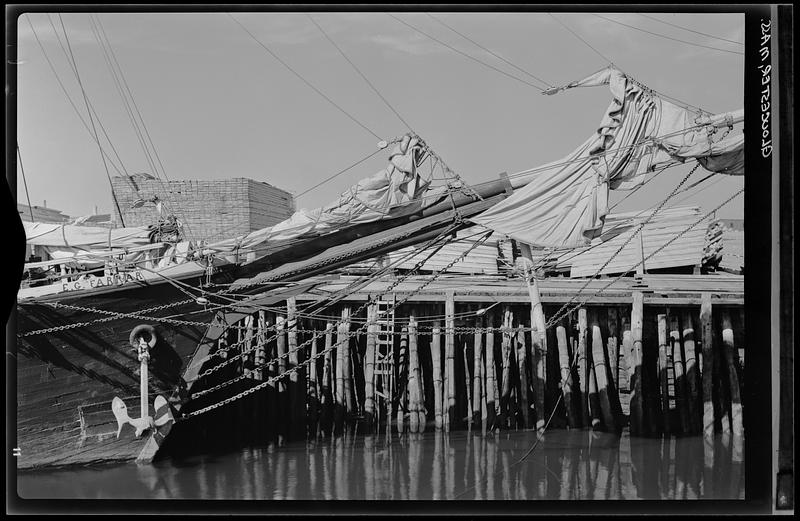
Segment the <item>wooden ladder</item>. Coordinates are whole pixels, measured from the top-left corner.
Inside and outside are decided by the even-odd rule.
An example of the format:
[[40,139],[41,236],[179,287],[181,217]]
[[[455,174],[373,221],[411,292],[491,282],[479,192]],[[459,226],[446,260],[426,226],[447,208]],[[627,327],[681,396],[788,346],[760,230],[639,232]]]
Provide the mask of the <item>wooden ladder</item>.
[[394,299],[390,301],[377,301],[376,324],[377,328],[374,375],[375,381],[375,394],[380,402],[376,404],[379,423],[383,409],[380,404],[381,400],[386,407],[387,419],[392,417],[393,412],[392,407],[395,389],[394,366],[394,324],[395,320],[394,305]]

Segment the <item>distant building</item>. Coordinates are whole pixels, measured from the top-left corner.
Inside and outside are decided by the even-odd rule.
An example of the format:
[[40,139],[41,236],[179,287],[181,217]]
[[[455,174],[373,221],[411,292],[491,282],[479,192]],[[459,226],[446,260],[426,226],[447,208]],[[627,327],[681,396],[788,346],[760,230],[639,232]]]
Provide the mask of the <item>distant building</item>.
[[[31,207],[24,204],[18,203],[17,205],[20,218],[24,221],[30,222],[51,223],[65,223],[71,220],[69,216],[56,209],[35,205]],[[33,219],[31,219],[31,215],[33,215]]]
[[[119,176],[112,178],[112,184],[122,215],[124,226],[146,226],[156,223],[159,216],[156,204],[162,204],[163,215],[173,214],[186,225],[192,238],[213,241],[230,238],[276,224],[291,216],[296,208],[292,194],[266,183],[244,178],[237,178],[222,180],[173,180],[164,182],[148,174],[135,174],[128,176]],[[120,216],[115,206],[114,218],[119,226]]]

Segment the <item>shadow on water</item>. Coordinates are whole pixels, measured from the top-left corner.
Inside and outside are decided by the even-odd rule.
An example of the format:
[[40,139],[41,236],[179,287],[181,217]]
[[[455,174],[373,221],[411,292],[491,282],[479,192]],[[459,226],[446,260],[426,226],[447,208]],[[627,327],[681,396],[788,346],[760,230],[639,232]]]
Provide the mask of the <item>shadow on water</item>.
[[531,431],[496,432],[485,435],[468,431],[368,435],[344,434],[284,445],[247,448],[237,452],[168,460],[151,465],[125,465],[24,472],[18,474],[18,493],[23,498],[140,499],[314,499],[393,500],[456,499],[502,500],[537,499],[744,499],[743,439],[725,433],[714,437],[634,438],[584,430],[558,430],[547,432],[537,447],[525,458],[537,435]]

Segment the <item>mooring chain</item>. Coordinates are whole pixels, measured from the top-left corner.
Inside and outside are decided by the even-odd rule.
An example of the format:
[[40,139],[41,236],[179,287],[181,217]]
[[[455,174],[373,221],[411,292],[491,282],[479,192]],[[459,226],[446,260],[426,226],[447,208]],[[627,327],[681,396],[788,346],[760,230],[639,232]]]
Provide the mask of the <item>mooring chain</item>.
[[[258,341],[257,345],[250,348],[227,360],[208,369],[196,377],[192,381],[198,380],[213,373],[234,362],[248,355],[255,349],[262,347],[283,334],[276,332],[276,334],[266,339],[262,342]],[[315,329],[313,337],[295,348],[263,364],[262,367],[278,361],[284,357],[294,353],[307,346],[315,340],[321,337]],[[409,272],[405,274],[387,288],[384,292],[388,292],[418,271],[430,257],[430,255],[417,263]],[[434,244],[447,235],[449,228],[432,240],[420,250],[423,251]],[[356,310],[352,315],[356,315],[374,301],[374,299],[368,299],[365,303]],[[198,397],[220,388],[219,384],[213,388],[199,392],[194,396]],[[230,346],[214,354],[226,352],[234,346]],[[228,382],[230,383],[241,378],[238,378]],[[277,324],[271,328],[277,328]],[[237,344],[246,341],[245,339]]]
[[[148,317],[137,314],[133,314],[113,312],[86,307],[74,306],[55,302],[48,304],[55,308],[59,307],[101,314],[109,314],[114,316],[78,323],[69,324],[17,334],[18,337],[23,337],[61,331],[75,328],[84,327],[97,323],[110,321],[122,318],[143,318],[149,320],[165,320],[152,317]],[[143,313],[149,313],[159,311],[180,305],[189,303],[195,300],[184,300],[164,305],[142,310]],[[190,325],[198,325],[199,323],[194,323]],[[206,326],[207,323],[201,323]]]
[[551,327],[565,316],[595,297],[599,295],[611,286],[616,283],[641,264],[648,260],[660,252],[665,248],[680,238],[717,211],[743,192],[745,189],[740,189],[725,201],[712,210],[708,212],[695,222],[683,230],[674,237],[648,255],[612,280],[604,286],[578,303],[565,313],[559,314],[567,305],[563,306],[545,325],[546,329]]
[[[593,279],[603,271],[622,251],[643,229],[666,204],[671,198],[675,196],[682,186],[687,182],[689,178],[701,165],[698,162],[685,176],[672,191],[646,218],[639,226],[637,230],[628,237],[623,243],[603,264],[591,277],[587,278],[586,283],[576,292],[574,296],[557,311],[551,319],[554,323],[562,318],[573,310],[569,310],[562,314],[589,285]],[[548,323],[549,327],[553,325]]]
[[[339,347],[340,341],[328,348],[324,349],[320,352],[281,374],[270,378],[258,385],[222,401],[186,415],[185,418],[196,416],[232,402],[255,392],[305,367],[327,353]],[[406,297],[392,305],[387,311],[392,311],[412,298],[454,265],[489,237],[491,233],[487,234],[459,256],[446,265],[444,269],[436,274],[428,281]],[[368,322],[364,324],[355,331],[345,333],[348,337],[358,334],[372,324]],[[296,348],[294,352],[309,344],[319,337],[315,336]],[[217,390],[231,384],[232,380],[218,385],[211,389]],[[356,314],[372,303],[371,298],[357,310]],[[254,368],[259,369],[271,364],[274,360]],[[194,394],[195,397],[202,396],[205,392]],[[289,355],[289,352],[277,358],[278,359]],[[240,381],[243,375],[233,380]]]

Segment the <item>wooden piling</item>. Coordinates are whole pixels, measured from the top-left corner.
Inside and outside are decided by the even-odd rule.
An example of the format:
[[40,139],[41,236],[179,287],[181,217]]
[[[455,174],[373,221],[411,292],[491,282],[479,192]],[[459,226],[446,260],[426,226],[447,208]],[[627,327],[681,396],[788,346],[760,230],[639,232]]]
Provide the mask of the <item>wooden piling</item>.
[[603,421],[608,432],[615,432],[618,430],[609,394],[610,388],[608,383],[607,370],[602,335],[596,313],[593,313],[592,328],[592,359],[594,367],[594,374],[597,384],[597,392]]
[[587,365],[588,397],[591,429],[599,429],[601,422],[601,410],[597,388],[597,381],[593,364],[591,358],[591,351],[587,350]]
[[[282,316],[278,316],[276,319],[276,343],[278,362],[278,375],[284,375],[287,369],[286,346],[286,339],[285,335],[286,319]],[[285,378],[281,378],[278,382],[279,403],[286,404],[286,396],[287,384]]]
[[587,312],[585,308],[578,309],[578,337],[577,341],[578,357],[578,374],[581,397],[580,401],[581,419],[581,424],[586,426],[591,424],[589,405],[589,378],[587,360]]
[[264,373],[263,366],[266,362],[265,349],[266,348],[265,343],[267,336],[267,330],[268,324],[266,318],[266,311],[259,309],[258,316],[256,342],[257,346],[255,350],[254,359],[254,364],[255,368],[253,372],[253,376],[256,381],[262,381],[264,378]]
[[464,379],[464,393],[466,404],[466,408],[464,418],[468,429],[471,425],[472,407],[472,383],[470,371],[470,365],[468,357],[468,346],[466,341],[464,342],[462,351],[463,357]]
[[472,420],[472,424],[477,426],[480,423],[482,406],[483,402],[482,397],[482,384],[481,373],[483,348],[482,344],[483,338],[483,331],[482,333],[483,322],[482,317],[477,317],[475,321],[475,325],[473,353],[473,387]]
[[510,401],[511,393],[511,350],[512,334],[511,330],[513,318],[510,306],[506,305],[504,308],[504,313],[502,345],[502,389],[500,401],[502,420],[503,425],[507,425],[511,409]]
[[696,351],[694,335],[694,328],[692,322],[692,317],[689,311],[684,311],[682,315],[682,331],[684,362],[685,362],[688,397],[688,411],[690,418],[691,433],[699,433],[702,429],[702,419],[699,413],[698,406],[699,390],[701,387],[699,383],[699,370],[696,358]]
[[686,372],[683,351],[683,346],[681,342],[678,318],[677,315],[670,315],[669,322],[669,332],[671,345],[672,357],[674,365],[675,397],[676,407],[680,422],[681,434],[687,434],[691,432],[690,419],[688,405],[688,394],[686,378]]
[[375,414],[375,385],[374,374],[377,328],[376,324],[377,306],[375,303],[369,305],[367,309],[368,321],[366,346],[365,357],[365,401],[364,405],[365,415],[365,419],[369,428],[373,425]]
[[325,339],[325,353],[323,357],[323,371],[321,396],[322,404],[320,423],[323,430],[328,431],[330,428],[330,423],[332,418],[333,406],[333,355],[332,351],[333,343],[333,337],[334,323],[326,322]]
[[318,339],[315,335],[312,340],[311,351],[311,359],[315,360],[309,364],[309,375],[307,389],[308,417],[308,423],[311,428],[309,432],[313,433],[317,431],[315,428],[318,420],[319,396],[319,388],[318,383],[316,358],[318,353]]
[[413,312],[409,317],[408,339],[409,347],[408,395],[409,411],[409,428],[412,433],[419,431],[419,414],[421,409],[420,398],[421,393],[420,384],[420,370],[419,365],[417,327],[415,318]]
[[520,325],[515,336],[516,345],[516,356],[519,379],[517,380],[518,384],[517,392],[518,400],[518,405],[522,413],[523,428],[527,429],[531,427],[530,416],[530,410],[528,398],[528,385],[526,365],[527,363],[527,347],[524,332]]
[[561,376],[560,386],[564,401],[564,406],[567,414],[568,424],[570,428],[580,428],[582,425],[576,412],[572,397],[573,391],[573,385],[571,375],[571,363],[568,348],[566,330],[563,325],[559,325],[556,329],[557,344],[559,356],[559,361]]
[[547,373],[547,345],[546,324],[538,282],[534,275],[528,278],[528,287],[531,304],[530,318],[531,322],[531,345],[532,365],[534,372],[534,384],[536,420],[536,429],[543,432],[546,420],[545,401]]
[[401,328],[400,345],[397,368],[397,400],[396,423],[398,432],[402,433],[404,429],[404,417],[408,410],[407,404],[408,394],[408,371],[407,367],[408,333],[408,325]]
[[[497,394],[496,391],[496,371],[494,353],[494,332],[489,329],[486,332],[486,369],[485,373],[486,403],[487,412],[486,419],[486,424],[490,427],[494,426],[496,415]],[[487,319],[487,327],[490,328],[494,326],[494,315],[492,312]]]
[[721,318],[723,349],[723,354],[728,374],[728,381],[730,390],[731,410],[731,427],[734,435],[739,436],[743,435],[743,426],[742,407],[738,374],[735,360],[736,354],[736,347],[734,344],[734,334],[729,313],[727,310],[723,310]]
[[643,381],[643,348],[642,344],[643,324],[643,293],[635,290],[632,294],[633,299],[631,317],[631,364],[632,370],[631,383],[630,420],[631,430],[634,435],[639,435],[643,434],[644,409],[644,401],[642,379]]
[[439,321],[434,321],[432,329],[431,352],[433,376],[434,404],[434,411],[435,427],[437,430],[443,428],[443,387],[441,357],[441,330]]
[[619,389],[619,356],[618,347],[617,326],[618,318],[616,308],[608,308],[607,315],[607,322],[608,330],[607,347],[609,363],[610,383],[614,389]]
[[[305,404],[301,389],[301,381],[304,382],[304,370],[298,369],[289,374],[289,401],[290,413],[289,417],[291,429],[295,435],[300,433],[305,423]],[[300,354],[298,350],[297,332],[296,301],[294,297],[287,298],[287,332],[288,364],[288,369],[298,368],[300,360]]]
[[454,291],[448,291],[446,295],[445,310],[445,325],[446,329],[445,344],[445,363],[446,367],[445,376],[446,400],[445,417],[445,427],[448,431],[451,426],[455,424],[455,411],[456,399],[455,376],[455,322],[454,315],[455,311],[454,298]]
[[703,405],[703,433],[707,436],[713,436],[714,432],[713,376],[714,359],[711,294],[704,291],[701,295],[701,309],[700,313],[701,329],[702,357],[702,383]]
[[665,314],[657,314],[658,341],[658,375],[660,386],[661,409],[663,420],[663,432],[670,434],[673,432],[670,415],[669,398],[669,385],[667,367],[668,362],[667,355],[667,326]]

